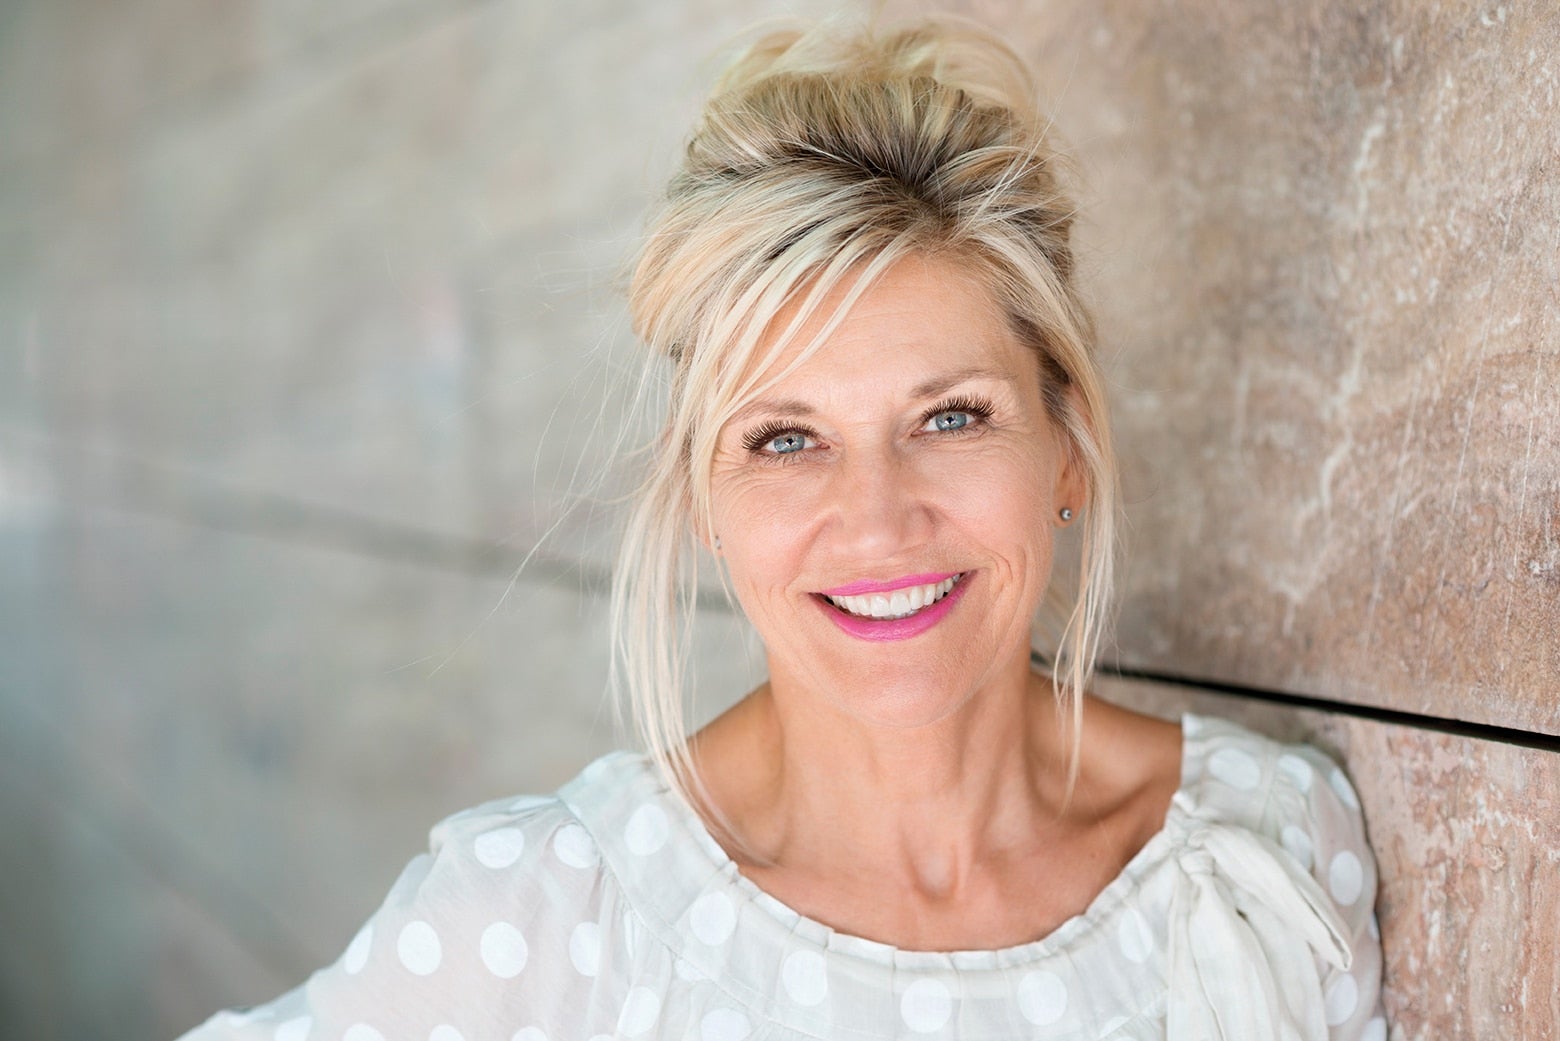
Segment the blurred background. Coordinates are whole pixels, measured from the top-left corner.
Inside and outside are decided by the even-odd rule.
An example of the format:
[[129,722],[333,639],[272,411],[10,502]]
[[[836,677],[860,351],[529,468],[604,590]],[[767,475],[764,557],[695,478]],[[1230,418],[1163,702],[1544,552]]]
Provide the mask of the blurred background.
[[[603,585],[624,472],[612,455],[636,357],[621,303],[621,269],[726,43],[757,19],[841,11],[958,11],[998,28],[1033,63],[1085,180],[1082,246],[1116,396],[1131,532],[1115,660],[1138,678],[1105,682],[1107,694],[1167,714],[1191,705],[1315,742],[1344,759],[1359,785],[1382,868],[1381,912],[1395,1037],[1557,1037],[1560,1014],[1560,267],[1560,10],[1552,3],[1207,0],[884,3],[433,0],[0,0],[0,1038],[172,1038],[223,1006],[265,1001],[336,957],[439,817],[484,798],[553,788],[622,738],[611,725]],[[700,683],[712,712],[762,674],[757,647],[736,618],[712,609],[700,629]],[[1329,700],[1310,712],[1275,706],[1265,692]]]

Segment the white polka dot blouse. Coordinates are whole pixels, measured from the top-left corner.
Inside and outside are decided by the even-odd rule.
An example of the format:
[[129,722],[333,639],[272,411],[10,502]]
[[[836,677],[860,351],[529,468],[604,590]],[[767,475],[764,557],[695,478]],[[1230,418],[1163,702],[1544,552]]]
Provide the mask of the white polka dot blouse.
[[1355,794],[1343,772],[1314,748],[1279,745],[1225,721],[1186,716],[1182,778],[1163,827],[1086,910],[1040,941],[1000,950],[918,953],[847,935],[796,913],[749,882],[642,756],[618,752],[592,764],[554,796],[499,800],[459,813],[434,827],[430,853],[412,860],[381,907],[333,964],[269,1005],[215,1015],[183,1041],[597,1041],[614,1038],[713,1041],[888,1038],[1245,1041],[1257,1039],[1386,1039],[1379,995],[1381,952],[1372,907],[1377,879]]

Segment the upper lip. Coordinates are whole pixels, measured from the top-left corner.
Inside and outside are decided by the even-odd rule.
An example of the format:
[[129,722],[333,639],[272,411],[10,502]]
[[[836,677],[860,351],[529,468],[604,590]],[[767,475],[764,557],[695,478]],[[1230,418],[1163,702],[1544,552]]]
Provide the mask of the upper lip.
[[935,584],[957,576],[961,572],[949,572],[908,575],[886,580],[861,579],[833,589],[823,591],[823,595],[832,597],[861,595],[879,593],[888,593],[904,588]]

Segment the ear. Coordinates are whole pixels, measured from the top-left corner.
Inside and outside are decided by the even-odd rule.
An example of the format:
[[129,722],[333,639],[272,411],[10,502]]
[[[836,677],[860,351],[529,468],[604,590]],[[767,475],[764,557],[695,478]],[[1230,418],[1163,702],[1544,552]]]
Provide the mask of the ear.
[[[1092,482],[1075,431],[1059,424],[1056,430],[1060,455],[1053,491],[1053,506],[1056,511],[1066,508],[1070,509],[1075,520],[1091,503]],[[1076,385],[1071,385],[1065,391],[1068,410],[1091,438],[1094,432],[1093,417]],[[1052,522],[1060,524],[1068,523],[1053,515]]]

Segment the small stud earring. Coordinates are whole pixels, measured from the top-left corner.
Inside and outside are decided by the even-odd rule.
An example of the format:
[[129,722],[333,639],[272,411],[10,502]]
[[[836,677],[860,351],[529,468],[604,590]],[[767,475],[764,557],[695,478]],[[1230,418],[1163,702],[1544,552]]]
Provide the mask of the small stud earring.
[[713,539],[713,547],[716,552],[721,551],[722,544],[720,536],[716,534]]
[[1059,514],[1060,520],[1064,523],[1070,522],[1073,518],[1073,510],[1067,506],[1060,509]]

